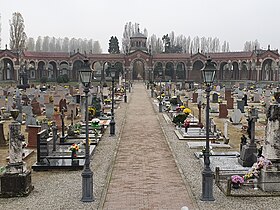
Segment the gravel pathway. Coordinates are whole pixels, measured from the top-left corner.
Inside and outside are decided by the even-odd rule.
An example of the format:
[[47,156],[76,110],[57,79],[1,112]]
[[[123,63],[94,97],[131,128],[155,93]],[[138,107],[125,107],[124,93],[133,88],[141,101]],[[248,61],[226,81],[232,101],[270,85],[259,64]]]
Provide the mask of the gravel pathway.
[[127,209],[159,209],[174,210],[179,209],[183,206],[189,206],[189,210],[194,209],[193,204],[177,167],[160,126],[158,117],[151,104],[148,96],[142,83],[136,83],[134,86],[134,92],[132,96],[128,107],[126,121],[122,134],[114,167],[108,191],[104,205],[104,209],[120,210]]

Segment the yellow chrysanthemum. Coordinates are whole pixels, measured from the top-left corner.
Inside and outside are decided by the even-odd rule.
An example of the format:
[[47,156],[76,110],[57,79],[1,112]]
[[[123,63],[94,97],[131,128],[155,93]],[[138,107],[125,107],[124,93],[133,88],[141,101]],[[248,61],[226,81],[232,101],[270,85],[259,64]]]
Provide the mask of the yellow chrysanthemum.
[[191,109],[187,108],[186,107],[183,111],[183,113],[188,114],[192,113],[191,112]]

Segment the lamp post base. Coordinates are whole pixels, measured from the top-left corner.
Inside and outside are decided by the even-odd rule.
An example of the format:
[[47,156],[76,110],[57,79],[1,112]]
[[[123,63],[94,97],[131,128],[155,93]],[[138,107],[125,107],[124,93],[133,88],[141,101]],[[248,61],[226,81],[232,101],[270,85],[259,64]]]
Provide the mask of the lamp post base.
[[210,170],[212,169],[206,170],[208,169],[204,169],[202,172],[202,195],[200,199],[202,201],[213,201],[215,200],[213,196],[213,185],[214,173]]
[[127,95],[125,95],[124,98],[124,102],[127,103]]
[[160,101],[159,106],[159,111],[161,114],[162,110],[162,103]]
[[89,169],[84,169],[84,171],[82,173],[82,196],[81,201],[84,202],[92,202],[94,201],[93,192],[93,172]]
[[110,122],[110,135],[115,135],[115,122],[116,121],[112,120]]

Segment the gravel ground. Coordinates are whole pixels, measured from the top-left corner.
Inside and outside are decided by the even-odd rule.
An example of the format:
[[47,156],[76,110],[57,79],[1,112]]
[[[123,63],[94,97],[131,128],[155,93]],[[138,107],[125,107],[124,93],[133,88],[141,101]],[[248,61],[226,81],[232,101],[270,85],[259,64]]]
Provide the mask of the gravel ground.
[[[110,179],[111,170],[115,157],[119,141],[119,136],[125,120],[125,113],[127,104],[121,103],[116,113],[116,136],[110,138],[108,129],[99,144],[91,161],[91,168],[94,173],[94,191],[95,201],[91,203],[84,203],[80,201],[82,192],[82,186],[81,171],[61,171],[39,172],[32,172],[32,182],[35,188],[33,192],[27,197],[0,199],[0,209],[6,210],[29,209],[41,209],[46,210],[65,209],[69,210],[74,209],[100,209],[103,204],[106,193],[107,186]],[[193,154],[195,150],[189,149],[184,141],[179,141],[174,132],[174,126],[165,121],[161,113],[158,113],[158,107],[154,105],[155,111],[159,115],[159,120],[166,136],[166,139],[173,154],[179,169],[189,191],[193,195],[194,199],[200,209],[214,210],[219,209],[239,210],[246,209],[246,210],[279,209],[280,200],[279,197],[274,198],[270,197],[252,197],[248,198],[226,197],[215,185],[213,194],[216,200],[213,202],[204,202],[200,201],[202,177],[201,176],[202,167],[198,159],[195,158]],[[151,103],[154,101],[151,98]]]
[[[213,195],[216,200],[213,202],[206,202],[200,201],[202,182],[202,178],[201,173],[203,169],[200,163],[200,159],[195,158],[194,153],[197,150],[190,149],[185,145],[188,144],[184,141],[178,141],[178,139],[174,132],[175,127],[171,124],[168,124],[163,118],[162,114],[159,114],[161,124],[166,136],[166,139],[177,163],[177,164],[182,176],[194,197],[200,209],[215,210],[221,209],[226,210],[233,210],[237,209],[242,210],[260,210],[279,209],[280,201],[279,197],[227,197],[220,191],[218,187],[214,185],[213,191]],[[155,111],[158,111],[158,107],[154,105]]]
[[127,104],[121,103],[115,113],[116,123],[116,135],[112,137],[109,134],[109,127],[99,143],[91,160],[91,168],[93,172],[94,192],[95,201],[90,203],[84,203],[80,201],[82,194],[82,179],[81,175],[82,171],[56,171],[36,172],[32,172],[32,182],[34,189],[29,196],[16,198],[0,198],[0,210],[21,210],[25,209],[36,210],[40,209],[47,210],[65,209],[69,210],[76,209],[99,209],[99,206],[105,196],[106,190],[105,190],[108,183],[111,168],[116,152],[119,140],[119,135],[125,121],[125,115]]

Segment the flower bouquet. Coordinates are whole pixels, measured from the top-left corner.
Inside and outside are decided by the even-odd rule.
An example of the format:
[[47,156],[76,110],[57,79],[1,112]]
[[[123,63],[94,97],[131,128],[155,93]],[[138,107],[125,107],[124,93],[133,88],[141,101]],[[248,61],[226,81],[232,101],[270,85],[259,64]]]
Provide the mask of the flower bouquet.
[[72,151],[72,156],[71,154],[72,159],[77,157],[77,153],[79,149],[79,145],[75,144],[72,144],[69,150]]
[[244,183],[244,178],[238,175],[235,175],[231,176],[232,187],[235,189],[237,189],[241,186],[240,185]]
[[271,161],[263,157],[259,157],[257,162],[253,164],[253,165],[249,171],[244,175],[244,179],[247,180],[252,179],[259,178],[259,175],[262,168],[264,168],[268,167],[272,165]]

